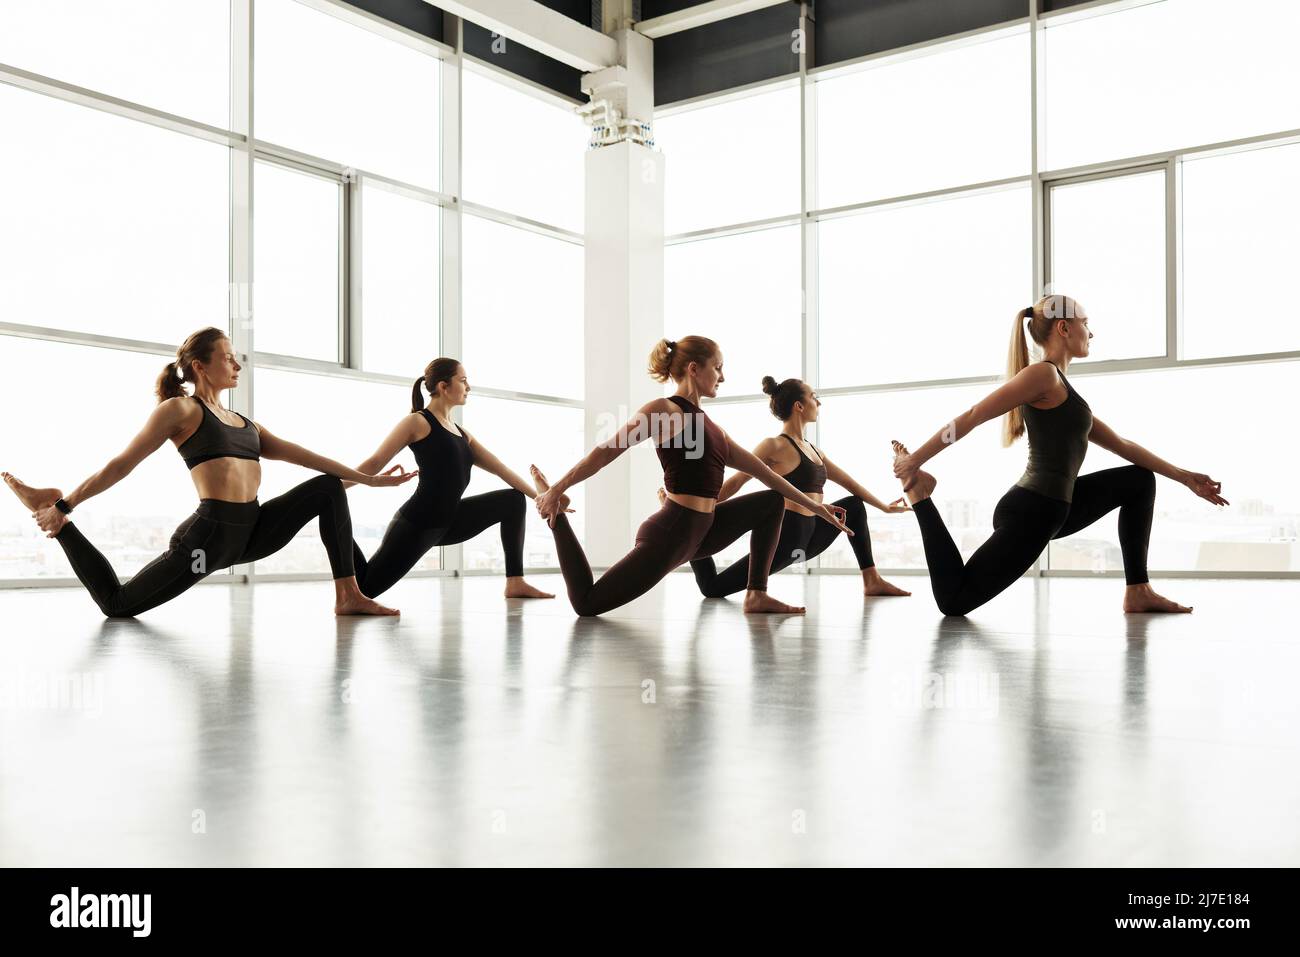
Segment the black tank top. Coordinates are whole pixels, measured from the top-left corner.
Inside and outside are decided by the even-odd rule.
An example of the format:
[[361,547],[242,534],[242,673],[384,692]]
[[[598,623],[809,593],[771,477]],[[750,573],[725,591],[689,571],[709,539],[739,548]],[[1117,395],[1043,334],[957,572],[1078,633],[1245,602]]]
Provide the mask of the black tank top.
[[[800,461],[797,467],[782,477],[797,489],[806,494],[816,494],[822,492],[826,483],[827,475],[824,462],[820,463],[813,462],[794,439],[786,433],[780,433],[794,446],[800,457]],[[822,453],[814,447],[820,458]]]
[[260,460],[260,435],[257,428],[240,413],[236,413],[245,424],[241,427],[230,426],[218,418],[200,398],[192,397],[199,403],[203,411],[201,423],[194,433],[177,448],[186,465],[191,470],[204,462],[218,458],[227,457],[251,460]]
[[408,521],[440,527],[450,524],[465,489],[469,484],[473,458],[469,442],[460,426],[456,425],[457,433],[450,432],[425,408],[419,412],[428,422],[431,428],[429,435],[409,444],[420,472],[415,492],[398,510]]
[[1092,423],[1092,413],[1089,405],[1073,388],[1054,363],[1050,363],[1060,376],[1067,389],[1067,399],[1061,404],[1050,409],[1039,409],[1025,403],[1021,407],[1028,438],[1028,461],[1026,469],[1016,485],[1055,499],[1071,502],[1074,483],[1086,454]]
[[665,489],[671,493],[716,498],[721,490],[728,451],[726,434],[697,406],[681,396],[673,395],[668,398],[686,413],[687,420],[683,430],[661,445],[656,446],[656,452],[663,468]]

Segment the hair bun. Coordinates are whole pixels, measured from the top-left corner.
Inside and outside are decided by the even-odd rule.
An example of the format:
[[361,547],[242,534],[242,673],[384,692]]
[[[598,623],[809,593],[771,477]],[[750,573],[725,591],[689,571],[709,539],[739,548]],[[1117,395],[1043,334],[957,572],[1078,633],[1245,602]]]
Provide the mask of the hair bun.
[[677,342],[674,340],[665,340],[669,353],[675,352],[677,348]]
[[762,380],[762,390],[765,394],[774,395],[778,390],[779,386],[776,380],[770,376],[765,376]]

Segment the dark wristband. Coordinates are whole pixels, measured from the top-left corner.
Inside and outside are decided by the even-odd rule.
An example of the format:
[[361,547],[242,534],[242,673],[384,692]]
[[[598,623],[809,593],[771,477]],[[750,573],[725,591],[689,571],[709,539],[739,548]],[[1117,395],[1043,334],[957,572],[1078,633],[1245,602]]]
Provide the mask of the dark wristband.
[[63,498],[59,498],[54,504],[57,510],[66,515],[71,513],[73,509]]

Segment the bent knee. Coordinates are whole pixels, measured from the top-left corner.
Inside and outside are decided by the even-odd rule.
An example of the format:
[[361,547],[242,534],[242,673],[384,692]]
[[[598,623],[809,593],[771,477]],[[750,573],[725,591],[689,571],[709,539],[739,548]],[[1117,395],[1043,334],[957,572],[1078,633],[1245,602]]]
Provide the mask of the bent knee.
[[859,498],[852,496],[838,501],[834,504],[844,508],[849,518],[865,520],[866,514],[865,503]]
[[1135,488],[1142,496],[1154,498],[1156,490],[1156,484],[1154,472],[1147,468],[1131,464],[1129,468]]

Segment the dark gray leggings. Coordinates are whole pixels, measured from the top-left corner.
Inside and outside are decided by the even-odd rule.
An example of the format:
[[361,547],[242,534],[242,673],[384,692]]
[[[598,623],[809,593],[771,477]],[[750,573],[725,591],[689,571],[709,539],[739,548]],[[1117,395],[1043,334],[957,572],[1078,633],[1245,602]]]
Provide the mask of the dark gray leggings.
[[[779,540],[770,570],[775,572],[801,561],[806,561],[824,552],[840,534],[840,530],[819,517],[804,515],[785,508]],[[691,561],[692,569],[701,592],[707,597],[724,597],[744,590],[748,576],[749,556],[737,560],[719,574],[713,557]],[[830,504],[844,508],[846,514],[845,523],[854,534],[847,539],[853,549],[859,568],[864,569],[874,566],[864,501],[854,496],[847,496]]]
[[352,530],[346,495],[339,478],[321,474],[262,504],[256,500],[240,503],[202,498],[197,510],[173,532],[167,551],[144,566],[137,574],[123,584],[104,555],[87,540],[73,522],[67,522],[55,537],[65,552],[75,573],[106,617],[131,617],[167,602],[212,573],[235,564],[259,561],[284,547],[313,518],[317,518],[334,579],[352,577]]
[[590,565],[563,512],[558,515],[552,527],[558,558],[572,606],[580,616],[598,615],[627,603],[648,591],[678,566],[690,560],[715,554],[751,530],[748,588],[765,591],[768,573],[778,541],[785,499],[776,491],[759,491],[718,503],[713,513],[698,512],[667,500],[661,509],[640,525],[634,548],[594,582]]
[[499,524],[505,559],[505,572],[508,577],[522,576],[527,497],[513,487],[463,498],[457,503],[455,515],[448,525],[438,526],[408,519],[400,510],[391,521],[378,548],[368,560],[357,545],[351,545],[358,586],[364,595],[372,598],[386,591],[407,574],[428,550],[437,545],[454,545],[471,539],[495,524]]
[[964,615],[1004,591],[1031,566],[1050,541],[1068,536],[1091,524],[1118,507],[1118,531],[1127,585],[1147,583],[1147,555],[1154,508],[1155,480],[1152,471],[1130,464],[1077,477],[1070,502],[1054,499],[1015,485],[999,500],[993,515],[994,534],[964,563],[932,499],[928,498],[912,505],[920,527],[935,600],[944,615]]

